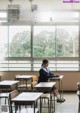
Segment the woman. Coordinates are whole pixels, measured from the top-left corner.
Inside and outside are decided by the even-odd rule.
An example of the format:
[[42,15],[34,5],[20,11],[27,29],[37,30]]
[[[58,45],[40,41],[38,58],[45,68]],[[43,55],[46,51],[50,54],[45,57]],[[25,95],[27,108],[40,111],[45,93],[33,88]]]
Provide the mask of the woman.
[[[48,63],[49,63],[47,59],[44,59],[42,62],[42,66],[40,70],[39,71],[38,83],[43,82],[48,82],[48,79],[52,77],[59,77],[59,75],[55,75],[51,73],[48,67]],[[52,89],[57,98],[57,102],[64,102],[66,100],[62,98],[60,100],[60,95],[57,88],[54,86],[53,89]]]

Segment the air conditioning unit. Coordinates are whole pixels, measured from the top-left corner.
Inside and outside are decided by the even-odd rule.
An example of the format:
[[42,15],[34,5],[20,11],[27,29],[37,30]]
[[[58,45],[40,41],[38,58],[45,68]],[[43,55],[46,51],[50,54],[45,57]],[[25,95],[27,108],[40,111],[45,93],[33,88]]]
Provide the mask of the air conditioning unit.
[[20,13],[20,9],[19,5],[8,5],[8,21],[11,22],[9,21],[14,21],[19,20]]

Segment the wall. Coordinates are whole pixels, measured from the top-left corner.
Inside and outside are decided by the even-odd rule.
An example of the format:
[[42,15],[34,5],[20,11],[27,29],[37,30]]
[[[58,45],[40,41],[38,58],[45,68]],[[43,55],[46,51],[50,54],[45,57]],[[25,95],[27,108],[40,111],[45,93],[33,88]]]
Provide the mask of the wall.
[[[71,90],[72,91],[77,90],[76,84],[79,80],[80,82],[80,72],[53,72],[56,74],[64,75],[63,82],[63,89],[66,91],[70,91]],[[38,72],[2,72],[1,80],[5,80],[6,79],[7,80],[14,79],[14,76],[18,74],[29,74],[30,76],[30,74],[34,75],[38,75]]]

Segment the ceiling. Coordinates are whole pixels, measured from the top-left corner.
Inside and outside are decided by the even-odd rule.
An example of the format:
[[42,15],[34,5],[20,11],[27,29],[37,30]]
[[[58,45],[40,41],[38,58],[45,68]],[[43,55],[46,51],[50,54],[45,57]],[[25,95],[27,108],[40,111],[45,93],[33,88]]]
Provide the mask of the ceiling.
[[[11,4],[15,5],[19,5],[20,7],[20,17],[22,20],[23,21],[27,20],[28,21],[34,21],[35,20],[36,21],[37,16],[39,18],[41,13],[45,14],[43,12],[49,13],[48,12],[50,13],[51,11],[53,13],[55,11],[61,11],[59,10],[63,11],[67,10],[66,11],[68,10],[71,11],[69,10],[74,11],[79,11],[80,9],[80,3],[70,4],[72,3],[63,3],[63,0],[33,0],[32,4],[39,6],[38,7],[38,9],[33,12],[31,12],[31,4],[29,0],[13,0],[13,3]],[[9,0],[0,0],[0,10],[7,10],[8,6],[9,4],[10,6],[10,4]]]
[[[73,3],[75,4],[67,3],[63,3],[63,0],[33,0],[33,4],[39,5],[38,6],[38,11],[49,11],[59,9],[80,9],[80,3]],[[20,8],[24,10],[25,9],[29,10],[30,4],[29,0],[13,0],[13,4],[18,4],[22,7]],[[8,4],[10,4],[9,0],[0,0],[0,10],[5,10],[6,9]]]

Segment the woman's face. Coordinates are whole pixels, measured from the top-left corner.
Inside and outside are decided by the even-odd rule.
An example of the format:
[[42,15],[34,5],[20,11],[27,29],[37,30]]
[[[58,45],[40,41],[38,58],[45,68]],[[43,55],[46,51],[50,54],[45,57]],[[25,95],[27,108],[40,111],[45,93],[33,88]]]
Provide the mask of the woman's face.
[[48,63],[47,63],[43,65],[46,69],[48,67]]

